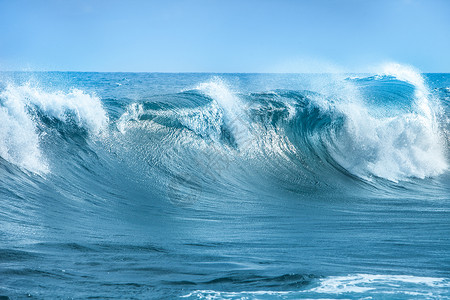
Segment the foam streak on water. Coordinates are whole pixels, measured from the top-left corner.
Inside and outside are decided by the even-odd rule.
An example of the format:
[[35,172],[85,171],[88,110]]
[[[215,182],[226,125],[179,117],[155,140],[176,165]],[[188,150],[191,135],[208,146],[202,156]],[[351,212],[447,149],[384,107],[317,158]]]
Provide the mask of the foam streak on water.
[[191,299],[326,299],[371,298],[384,298],[407,299],[413,298],[420,299],[431,299],[435,298],[446,299],[450,297],[448,290],[450,287],[450,281],[446,279],[442,278],[421,277],[398,275],[383,275],[355,274],[357,275],[331,277],[322,279],[317,283],[315,287],[309,288],[299,291],[254,291],[232,292],[223,292],[208,290],[198,290],[182,296],[182,298]]

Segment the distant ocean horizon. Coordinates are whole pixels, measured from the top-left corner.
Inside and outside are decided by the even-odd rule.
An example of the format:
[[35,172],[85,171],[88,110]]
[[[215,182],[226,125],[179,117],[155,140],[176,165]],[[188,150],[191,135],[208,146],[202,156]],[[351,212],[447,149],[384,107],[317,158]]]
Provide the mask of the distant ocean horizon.
[[0,297],[14,299],[30,298],[174,299],[450,299],[450,174],[449,170],[450,120],[450,73],[421,73],[409,66],[390,64],[373,73],[281,73],[127,72],[0,71]]

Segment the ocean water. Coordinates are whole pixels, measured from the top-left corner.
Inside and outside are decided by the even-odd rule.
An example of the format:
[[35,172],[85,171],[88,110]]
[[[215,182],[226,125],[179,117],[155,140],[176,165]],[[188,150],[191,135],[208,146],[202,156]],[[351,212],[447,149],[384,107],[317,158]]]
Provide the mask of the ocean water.
[[169,74],[147,73],[5,72],[0,75],[0,297],[13,299],[92,298],[115,299],[450,299],[450,175],[449,168],[450,120],[450,74],[422,74],[411,67],[391,63],[372,74]]

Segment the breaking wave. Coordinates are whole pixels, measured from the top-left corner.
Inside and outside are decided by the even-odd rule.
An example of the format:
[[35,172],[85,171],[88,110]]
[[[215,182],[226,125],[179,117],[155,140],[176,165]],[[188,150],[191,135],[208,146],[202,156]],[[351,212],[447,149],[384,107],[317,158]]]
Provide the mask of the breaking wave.
[[12,298],[57,296],[63,298],[72,292],[60,287],[70,284],[76,287],[73,297],[115,298],[124,295],[143,298],[185,297],[189,299],[340,298],[449,298],[449,283],[445,260],[448,249],[449,144],[450,76],[437,74],[422,75],[412,68],[391,63],[377,74],[327,75],[230,74],[221,76],[190,74],[72,73],[42,74],[39,83],[16,79],[0,83],[0,235],[4,242],[0,254],[5,282],[0,294]]
[[20,86],[8,85],[0,94],[0,116],[2,120],[0,132],[0,156],[7,161],[33,172],[49,172],[47,160],[40,147],[40,140],[45,139],[45,135],[49,134],[49,130],[53,130],[62,124],[70,123],[75,126],[85,129],[96,136],[107,124],[107,117],[99,98],[87,94],[76,88],[66,94],[60,91],[49,93],[25,83]]
[[[177,93],[153,96],[149,99],[124,103],[117,99],[103,103],[97,95],[76,89],[50,92],[30,84],[6,85],[0,93],[0,113],[3,120],[0,132],[0,155],[4,160],[25,170],[41,174],[51,173],[56,176],[63,176],[70,168],[54,162],[58,157],[68,161],[73,150],[93,152],[99,159],[85,164],[89,172],[106,167],[98,162],[103,159],[109,161],[107,173],[124,172],[124,164],[129,167],[127,177],[140,181],[157,182],[175,198],[188,198],[192,192],[225,193],[235,190],[262,189],[269,184],[288,191],[333,190],[338,186],[351,191],[355,183],[382,186],[401,186],[413,181],[439,176],[448,170],[447,156],[448,126],[439,98],[428,88],[422,76],[412,68],[393,64],[374,76],[353,76],[313,90],[275,90],[240,93],[219,77]],[[118,117],[108,116],[107,110],[117,113]]]

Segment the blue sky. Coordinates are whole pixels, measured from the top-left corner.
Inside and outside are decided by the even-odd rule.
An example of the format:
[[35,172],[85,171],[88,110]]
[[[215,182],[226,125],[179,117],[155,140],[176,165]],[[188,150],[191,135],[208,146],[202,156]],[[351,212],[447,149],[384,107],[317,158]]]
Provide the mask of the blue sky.
[[395,61],[412,65],[425,72],[450,72],[450,0],[380,0],[376,1],[360,0],[314,0],[309,1],[267,0],[176,0],[172,1],[90,0],[0,0],[0,70],[137,71],[160,72],[291,72],[364,71],[378,64]]

